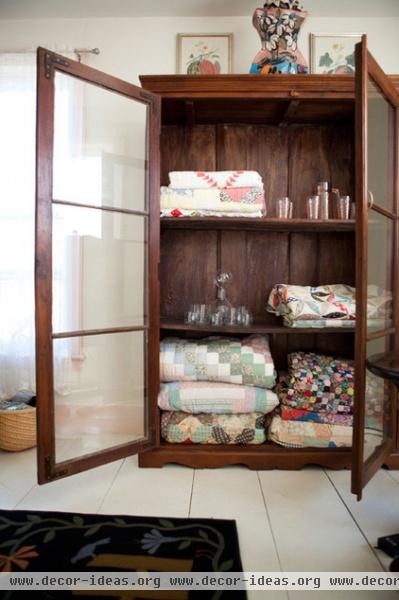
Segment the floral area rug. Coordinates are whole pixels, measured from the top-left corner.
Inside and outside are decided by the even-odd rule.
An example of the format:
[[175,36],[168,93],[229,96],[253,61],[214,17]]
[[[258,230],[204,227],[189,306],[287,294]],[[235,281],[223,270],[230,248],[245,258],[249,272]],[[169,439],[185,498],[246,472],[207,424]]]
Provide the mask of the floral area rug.
[[[238,572],[242,570],[236,525],[234,520],[118,516],[36,511],[12,511],[0,510],[0,571],[12,572],[103,571],[133,571]],[[88,592],[78,591],[50,591],[40,590],[40,598],[82,598],[127,598],[126,591],[105,590]],[[209,600],[229,599],[232,595],[239,600],[247,597],[245,591],[222,591],[202,590],[198,591],[176,591],[178,598]],[[171,591],[152,591],[149,597],[162,599]],[[11,600],[21,597],[21,592],[0,592],[0,598],[4,593]],[[138,597],[130,592],[130,599]],[[144,590],[141,597],[147,597]]]

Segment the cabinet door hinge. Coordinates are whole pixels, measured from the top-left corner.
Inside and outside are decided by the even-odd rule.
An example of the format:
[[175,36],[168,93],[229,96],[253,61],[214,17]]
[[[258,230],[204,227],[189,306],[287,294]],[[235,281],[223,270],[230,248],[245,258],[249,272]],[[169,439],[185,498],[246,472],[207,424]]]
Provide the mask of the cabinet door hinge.
[[44,59],[45,73],[45,77],[50,80],[51,74],[51,69],[53,64],[59,64],[67,67],[69,66],[69,62],[67,60],[60,57],[54,55],[50,53],[46,52]]

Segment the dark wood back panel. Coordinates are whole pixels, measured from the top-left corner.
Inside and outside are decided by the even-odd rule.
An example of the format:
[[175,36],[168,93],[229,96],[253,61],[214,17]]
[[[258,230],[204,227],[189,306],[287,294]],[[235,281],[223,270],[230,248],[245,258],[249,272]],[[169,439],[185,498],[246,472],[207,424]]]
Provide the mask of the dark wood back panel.
[[316,285],[320,282],[318,265],[319,259],[319,244],[320,234],[314,233],[292,233],[290,237],[289,272],[288,282],[300,285]]
[[166,230],[161,233],[160,283],[161,291],[161,317],[175,318],[180,320],[184,318],[184,314],[192,303],[209,303],[215,299],[215,288],[213,280],[217,271],[217,232],[211,231],[180,231]]
[[350,285],[355,286],[355,237],[353,233],[337,233],[330,232],[319,235],[318,254],[318,283],[328,284],[343,283]]
[[214,125],[198,125],[193,127],[172,126],[162,127],[160,143],[161,151],[161,185],[169,185],[168,172],[176,170],[216,170],[216,129]]
[[[246,305],[252,312],[255,320],[267,321],[266,304],[269,295],[274,283],[288,281],[288,255],[289,237],[288,233],[262,232],[246,232],[222,231],[220,238],[220,269],[232,272],[233,278],[228,290],[229,297],[233,305]],[[270,315],[270,323],[274,322],[274,316]]]

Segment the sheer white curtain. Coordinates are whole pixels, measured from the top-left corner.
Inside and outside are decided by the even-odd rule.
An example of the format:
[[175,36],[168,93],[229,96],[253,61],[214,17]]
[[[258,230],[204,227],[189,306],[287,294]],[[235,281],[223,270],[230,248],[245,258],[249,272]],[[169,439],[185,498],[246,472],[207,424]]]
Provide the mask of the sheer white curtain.
[[34,361],[34,222],[35,166],[35,94],[36,80],[35,54],[0,54],[0,162],[1,166],[0,189],[0,396],[7,396],[21,389],[35,390]]
[[[0,54],[0,163],[1,167],[0,188],[0,398],[9,397],[19,390],[35,391],[34,281],[34,225],[35,203],[35,134],[36,112],[36,53],[19,53],[15,54]],[[67,393],[69,388],[72,347],[67,343],[59,345],[55,359],[56,377],[60,393]],[[55,273],[55,289],[57,300],[65,306],[71,300],[71,290],[66,289],[66,277],[63,272],[71,268],[71,249],[65,248],[65,253]],[[69,115],[65,114],[68,125],[64,136],[71,135],[75,141],[82,135],[82,118],[72,122]],[[64,97],[73,96],[73,78],[69,78],[64,91]],[[74,106],[74,114],[82,116],[83,112]],[[66,100],[64,111],[71,110]]]

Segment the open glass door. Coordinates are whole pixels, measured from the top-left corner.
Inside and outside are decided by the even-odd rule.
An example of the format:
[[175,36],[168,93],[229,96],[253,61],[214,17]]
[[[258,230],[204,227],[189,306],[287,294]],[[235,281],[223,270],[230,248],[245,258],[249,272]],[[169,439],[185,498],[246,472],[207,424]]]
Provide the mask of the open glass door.
[[159,98],[139,88],[42,48],[38,49],[38,72],[35,293],[36,297],[36,343],[38,418],[38,480],[42,484],[135,453],[154,446],[159,353],[158,275],[159,249],[158,164],[160,113]]
[[397,275],[395,267],[397,252],[397,216],[398,212],[396,183],[397,163],[397,109],[399,105],[399,95],[393,85],[367,50],[366,37],[356,46],[356,208],[357,212],[356,239],[357,264],[356,285],[356,301],[357,311],[355,356],[356,362],[352,481],[352,491],[360,500],[363,488],[381,466],[392,449],[393,439],[393,426],[396,410],[396,393],[389,383],[374,375],[366,369],[365,362],[368,357],[397,347],[398,341],[396,330],[398,310],[396,297]]

